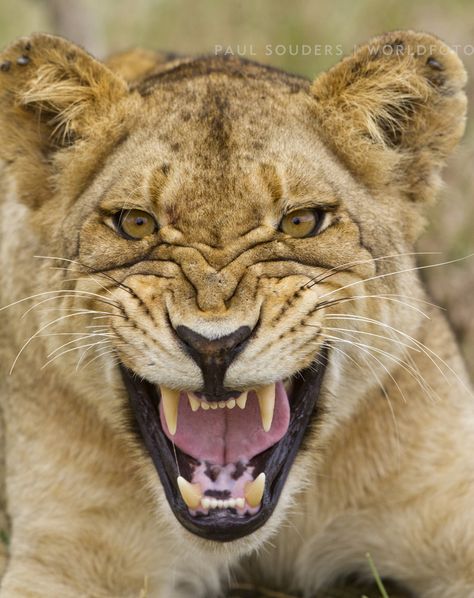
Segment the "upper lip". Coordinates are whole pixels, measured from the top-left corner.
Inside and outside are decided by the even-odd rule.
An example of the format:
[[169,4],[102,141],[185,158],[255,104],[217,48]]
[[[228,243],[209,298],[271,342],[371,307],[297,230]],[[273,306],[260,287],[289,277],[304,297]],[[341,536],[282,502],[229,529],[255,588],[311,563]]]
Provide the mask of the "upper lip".
[[327,363],[328,348],[323,346],[316,360],[310,366],[299,372],[295,379],[290,403],[291,409],[291,417],[287,432],[277,443],[251,459],[251,463],[255,468],[254,478],[264,470],[267,481],[260,509],[256,514],[243,517],[238,517],[227,511],[213,511],[204,517],[192,516],[177,489],[176,481],[178,474],[174,450],[179,463],[180,451],[173,446],[166,436],[161,425],[157,407],[161,399],[159,388],[150,382],[142,380],[123,365],[120,366],[124,382],[141,437],[152,459],[159,476],[169,503],[176,517],[184,527],[193,533],[207,539],[224,542],[238,539],[251,533],[263,525],[273,513],[292,464],[295,458],[314,412],[319,410],[317,401]]

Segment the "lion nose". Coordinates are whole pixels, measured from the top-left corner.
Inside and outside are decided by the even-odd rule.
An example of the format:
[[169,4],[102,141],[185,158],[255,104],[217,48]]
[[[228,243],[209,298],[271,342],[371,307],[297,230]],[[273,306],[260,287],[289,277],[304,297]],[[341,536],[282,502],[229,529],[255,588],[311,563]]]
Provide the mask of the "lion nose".
[[210,401],[221,401],[237,396],[239,392],[225,390],[223,383],[227,369],[234,359],[243,349],[247,343],[252,332],[251,328],[247,326],[241,326],[230,334],[214,339],[210,339],[183,325],[179,325],[175,329],[176,334],[182,342],[185,350],[200,368],[203,376],[204,385],[202,391]]

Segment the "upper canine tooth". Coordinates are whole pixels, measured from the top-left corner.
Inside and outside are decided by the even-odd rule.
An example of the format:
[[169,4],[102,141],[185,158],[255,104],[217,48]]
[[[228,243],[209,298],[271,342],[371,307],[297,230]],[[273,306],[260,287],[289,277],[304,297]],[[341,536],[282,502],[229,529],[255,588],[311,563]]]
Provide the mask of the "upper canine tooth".
[[246,405],[247,399],[247,391],[246,391],[242,393],[241,394],[236,400],[236,404],[242,409],[244,409]]
[[258,397],[263,429],[266,433],[270,430],[273,418],[275,399],[275,383],[255,389]]
[[163,405],[163,409],[168,429],[171,435],[175,435],[177,427],[178,410],[180,391],[174,390],[164,386],[160,386],[161,394]]
[[188,392],[188,398],[190,406],[193,412],[197,411],[199,409],[201,401],[194,395],[195,394],[190,392],[189,394]]
[[189,482],[184,478],[182,476],[178,476],[177,481],[178,486],[182,497],[184,501],[189,508],[194,509],[200,505],[202,497],[202,493],[201,488],[199,484],[193,484]]
[[254,481],[250,482],[246,485],[244,494],[247,502],[251,507],[256,507],[260,505],[263,495],[265,486],[265,482],[266,478],[265,473],[261,472]]

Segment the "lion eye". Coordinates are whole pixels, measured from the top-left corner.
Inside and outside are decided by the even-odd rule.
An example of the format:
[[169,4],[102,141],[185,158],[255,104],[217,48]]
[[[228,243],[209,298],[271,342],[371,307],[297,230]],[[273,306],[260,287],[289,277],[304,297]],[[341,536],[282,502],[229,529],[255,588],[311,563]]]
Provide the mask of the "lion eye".
[[122,234],[125,238],[138,240],[155,233],[158,228],[157,224],[153,216],[141,210],[132,209],[130,210],[123,210],[114,214],[114,223],[118,232]]
[[279,229],[283,232],[295,238],[302,238],[315,235],[318,231],[323,219],[323,215],[320,210],[310,209],[299,209],[286,214],[282,219],[280,223]]

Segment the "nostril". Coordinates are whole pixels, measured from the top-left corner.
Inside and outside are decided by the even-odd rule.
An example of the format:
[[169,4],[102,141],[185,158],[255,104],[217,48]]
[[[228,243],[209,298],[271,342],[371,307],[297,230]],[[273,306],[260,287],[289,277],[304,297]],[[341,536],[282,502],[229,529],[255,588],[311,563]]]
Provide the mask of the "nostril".
[[226,400],[236,393],[223,387],[227,369],[237,355],[244,348],[252,333],[252,329],[247,326],[241,326],[230,334],[214,339],[210,339],[201,335],[188,327],[182,325],[175,327],[175,333],[182,342],[186,351],[202,371],[203,381],[202,393],[211,401]]
[[214,339],[210,339],[183,325],[179,325],[175,329],[176,334],[185,345],[192,351],[198,353],[202,356],[213,357],[220,355],[227,354],[231,355],[241,349],[250,336],[252,332],[251,328],[247,326],[241,326],[230,334]]

